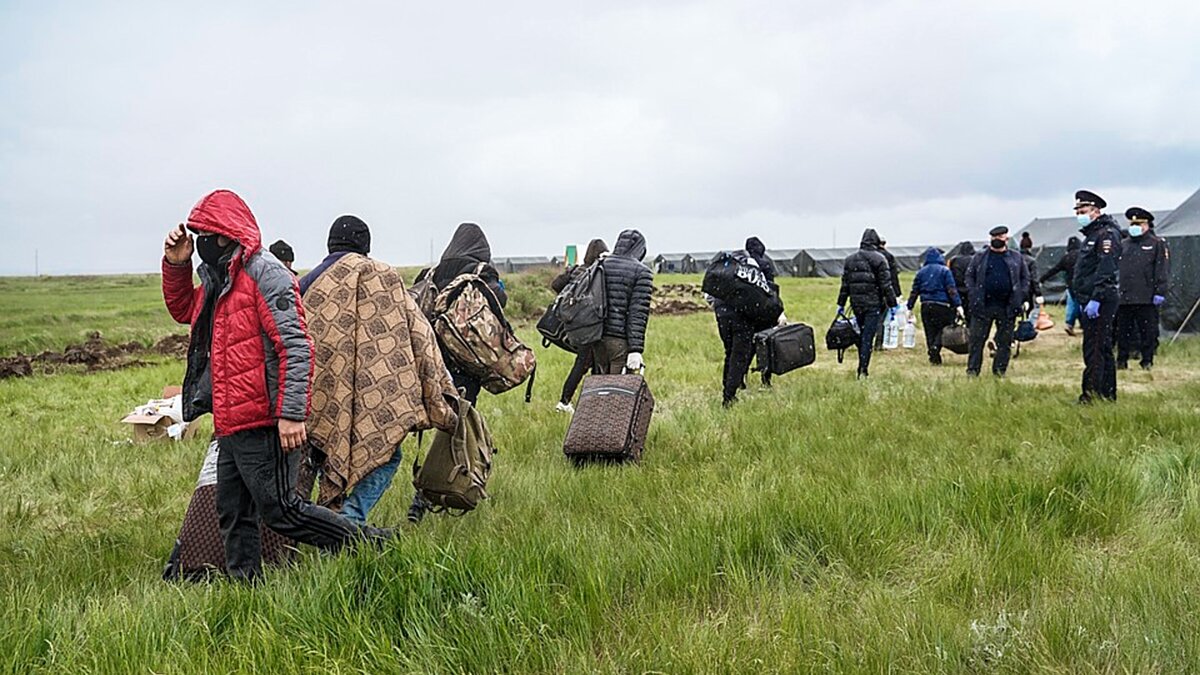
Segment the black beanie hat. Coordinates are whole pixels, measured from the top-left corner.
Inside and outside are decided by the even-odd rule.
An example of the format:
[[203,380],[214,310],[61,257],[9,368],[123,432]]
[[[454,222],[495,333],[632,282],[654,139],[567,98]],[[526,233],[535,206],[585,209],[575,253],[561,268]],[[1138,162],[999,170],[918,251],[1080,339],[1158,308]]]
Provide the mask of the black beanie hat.
[[268,249],[271,254],[281,261],[286,262],[293,262],[295,261],[293,248],[288,243],[283,240],[279,240],[271,244]]
[[331,226],[327,244],[329,253],[345,251],[367,255],[370,251],[370,232],[367,224],[357,217],[352,215],[343,215],[336,219]]

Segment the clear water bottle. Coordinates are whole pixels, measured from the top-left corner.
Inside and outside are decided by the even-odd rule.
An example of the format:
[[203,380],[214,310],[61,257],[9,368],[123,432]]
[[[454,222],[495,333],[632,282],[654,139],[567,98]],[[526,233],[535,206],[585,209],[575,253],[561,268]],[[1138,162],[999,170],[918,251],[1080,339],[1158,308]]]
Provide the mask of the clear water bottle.
[[896,310],[894,309],[889,312],[889,317],[885,326],[883,345],[884,349],[894,349],[898,347],[899,343],[899,322],[896,316]]
[[904,330],[903,347],[910,350],[916,346],[916,336],[915,319],[912,312],[908,311]]

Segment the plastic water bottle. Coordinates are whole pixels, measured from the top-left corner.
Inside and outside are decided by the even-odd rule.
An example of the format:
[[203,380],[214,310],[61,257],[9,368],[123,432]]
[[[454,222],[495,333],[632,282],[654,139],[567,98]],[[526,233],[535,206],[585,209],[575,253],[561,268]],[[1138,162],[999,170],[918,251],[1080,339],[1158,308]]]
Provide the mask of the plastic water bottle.
[[883,344],[884,349],[894,349],[898,347],[899,341],[899,323],[896,316],[896,310],[894,309],[889,312],[889,317],[885,329]]
[[904,330],[903,345],[905,349],[913,349],[916,345],[916,336],[915,319],[912,312],[908,311]]

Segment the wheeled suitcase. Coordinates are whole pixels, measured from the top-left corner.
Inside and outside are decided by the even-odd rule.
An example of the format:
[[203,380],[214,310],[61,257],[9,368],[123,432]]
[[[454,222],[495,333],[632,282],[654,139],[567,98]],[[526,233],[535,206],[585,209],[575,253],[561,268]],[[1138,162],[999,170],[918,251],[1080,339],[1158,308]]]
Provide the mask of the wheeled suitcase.
[[797,323],[772,328],[756,333],[754,339],[756,358],[755,370],[769,373],[773,375],[781,375],[791,371],[814,363],[816,359],[816,351],[814,331],[809,325]]
[[[204,580],[215,574],[222,574],[226,571],[224,543],[219,528],[216,502],[218,443],[214,438],[209,446],[196,489],[189,504],[177,539],[163,574],[163,579],[169,581],[181,580],[196,581]],[[260,524],[262,562],[264,566],[285,564],[293,559],[297,551],[297,543]]]
[[622,374],[618,375],[592,375],[584,379],[578,402],[563,445],[564,455],[578,463],[593,461],[639,461],[643,453],[654,405],[654,398],[641,374]]

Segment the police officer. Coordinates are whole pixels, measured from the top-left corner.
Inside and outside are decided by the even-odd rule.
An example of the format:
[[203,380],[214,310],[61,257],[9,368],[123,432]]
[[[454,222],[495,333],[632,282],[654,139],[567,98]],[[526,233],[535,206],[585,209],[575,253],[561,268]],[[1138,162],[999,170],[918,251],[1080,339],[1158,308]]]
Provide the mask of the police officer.
[[1084,239],[1076,264],[1070,287],[1071,294],[1084,309],[1081,320],[1083,331],[1083,349],[1085,366],[1079,403],[1090,403],[1099,398],[1115,401],[1117,396],[1116,368],[1113,350],[1114,329],[1119,300],[1119,269],[1122,247],[1120,230],[1112,217],[1101,211],[1108,205],[1101,197],[1087,190],[1079,190],[1075,196],[1075,212]]
[[1158,342],[1159,324],[1159,308],[1166,300],[1169,282],[1169,253],[1166,241],[1153,234],[1154,215],[1148,210],[1132,206],[1125,214],[1130,223],[1128,239],[1124,240],[1120,264],[1119,308],[1117,318],[1117,339],[1118,345],[1117,370],[1127,369],[1130,355],[1135,351],[1141,354],[1140,366],[1144,370],[1151,370]]

